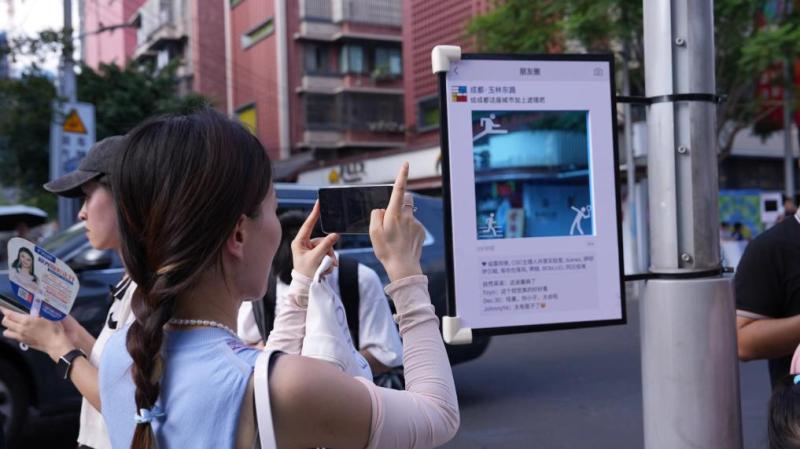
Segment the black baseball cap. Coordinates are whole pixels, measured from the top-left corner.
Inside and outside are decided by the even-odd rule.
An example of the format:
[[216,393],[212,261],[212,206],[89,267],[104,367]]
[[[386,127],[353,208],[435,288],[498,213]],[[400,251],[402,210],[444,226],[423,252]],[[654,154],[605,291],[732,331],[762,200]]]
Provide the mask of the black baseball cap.
[[79,168],[45,184],[44,188],[50,192],[66,197],[79,197],[83,195],[82,186],[88,182],[95,180],[112,172],[116,159],[121,153],[125,140],[123,136],[111,136],[94,144],[80,163]]

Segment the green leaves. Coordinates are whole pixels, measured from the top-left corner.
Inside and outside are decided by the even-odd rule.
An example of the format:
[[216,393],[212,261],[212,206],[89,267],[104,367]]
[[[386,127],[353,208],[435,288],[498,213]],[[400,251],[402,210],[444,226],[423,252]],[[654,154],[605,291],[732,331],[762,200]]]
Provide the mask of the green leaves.
[[758,73],[787,57],[794,59],[800,52],[800,26],[796,23],[783,23],[769,26],[755,33],[751,38],[744,42],[741,51],[740,63],[750,71]]
[[41,190],[41,184],[47,181],[49,174],[49,152],[48,148],[52,107],[52,102],[55,98],[55,88],[46,74],[35,69],[24,74],[18,79],[0,79],[0,124],[0,179],[4,186],[18,188],[24,196],[28,197]]
[[[49,157],[50,123],[52,119],[52,104],[57,96],[51,75],[41,71],[35,64],[18,79],[0,79],[0,187],[15,187],[20,193],[21,201],[42,207],[49,212],[55,212],[55,198],[40,187],[49,179]],[[103,65],[96,71],[86,66],[81,66],[77,75],[78,101],[94,103],[96,112],[96,140],[113,135],[124,134],[146,118],[156,115],[186,112],[209,105],[208,100],[198,94],[178,95],[181,90],[180,81],[176,73],[180,61],[175,62],[158,70],[151,64],[132,62],[123,68],[115,65]],[[36,38],[17,38],[0,50],[0,54],[33,56],[35,61],[42,61],[53,53],[60,54],[63,43],[63,33],[51,30],[40,33]]]
[[550,0],[511,0],[503,1],[495,0],[493,12],[485,15],[476,17],[467,27],[467,32],[474,37],[480,50],[490,52],[521,52],[525,53],[538,52],[546,52],[563,44],[561,19],[564,9],[561,2]]
[[[507,0],[495,2],[490,12],[473,20],[467,27],[468,34],[474,38],[479,51],[496,52],[612,52],[616,55],[617,67],[621,70],[626,60],[630,69],[631,95],[644,95],[643,0]],[[717,93],[725,96],[727,100],[719,105],[717,118],[722,157],[729,153],[737,132],[752,125],[765,115],[762,100],[755,93],[755,81],[768,69],[786,59],[795,61],[800,53],[800,8],[780,9],[782,5],[792,2],[771,2],[767,0],[714,0]],[[777,85],[783,85],[782,79],[771,80]]]
[[527,53],[570,52],[582,51],[618,53],[620,63],[622,59],[622,43],[628,43],[630,67],[634,70],[632,78],[632,90],[634,94],[643,93],[643,75],[640,69],[643,56],[642,29],[642,1],[638,0],[508,0],[495,2],[491,12],[473,19],[467,26],[467,33],[474,38],[479,51],[492,52]]
[[177,63],[158,70],[150,64],[131,62],[124,68],[114,65],[103,64],[97,72],[83,65],[77,79],[79,100],[95,104],[97,119],[97,140],[113,135],[125,134],[142,121],[151,116],[185,111],[209,104],[208,100],[197,94],[178,96],[179,81],[176,75]]

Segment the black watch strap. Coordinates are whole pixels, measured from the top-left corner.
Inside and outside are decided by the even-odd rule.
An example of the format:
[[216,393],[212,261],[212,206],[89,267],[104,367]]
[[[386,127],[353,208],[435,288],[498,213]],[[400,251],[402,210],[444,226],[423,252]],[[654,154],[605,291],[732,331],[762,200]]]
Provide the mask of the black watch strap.
[[65,380],[69,380],[69,377],[73,362],[77,357],[81,356],[86,358],[86,354],[82,350],[78,349],[73,349],[59,359],[57,363],[57,371]]

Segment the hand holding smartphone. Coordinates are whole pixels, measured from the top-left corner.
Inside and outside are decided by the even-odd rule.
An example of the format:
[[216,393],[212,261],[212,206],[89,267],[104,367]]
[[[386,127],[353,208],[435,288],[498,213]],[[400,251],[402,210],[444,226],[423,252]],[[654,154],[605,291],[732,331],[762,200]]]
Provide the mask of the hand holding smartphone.
[[318,192],[320,205],[322,231],[326,233],[351,234],[368,234],[371,211],[375,209],[383,209],[387,208],[392,191],[392,185],[359,185],[357,186],[341,186],[320,188]]

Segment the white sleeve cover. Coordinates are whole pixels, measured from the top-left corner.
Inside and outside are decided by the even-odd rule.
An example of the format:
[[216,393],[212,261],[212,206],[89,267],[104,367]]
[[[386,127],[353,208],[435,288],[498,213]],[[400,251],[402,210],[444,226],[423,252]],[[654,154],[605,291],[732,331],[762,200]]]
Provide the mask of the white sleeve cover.
[[386,293],[394,299],[398,312],[398,321],[404,344],[403,356],[406,382],[406,392],[378,387],[366,380],[357,378],[369,390],[372,406],[372,418],[370,436],[367,449],[418,449],[438,447],[453,438],[461,422],[452,372],[438,326],[438,320],[431,305],[425,276],[418,275],[400,279],[387,286]]
[[288,289],[287,294],[276,297],[276,314],[273,328],[264,349],[271,350],[277,350],[289,354],[300,355],[305,334],[309,289],[312,279],[294,270],[292,270],[292,281]]
[[370,352],[373,357],[387,367],[396,367],[402,365],[402,344],[397,327],[392,317],[391,311],[380,279],[375,271],[364,265],[358,264],[359,304],[359,343],[360,349],[365,349]]

